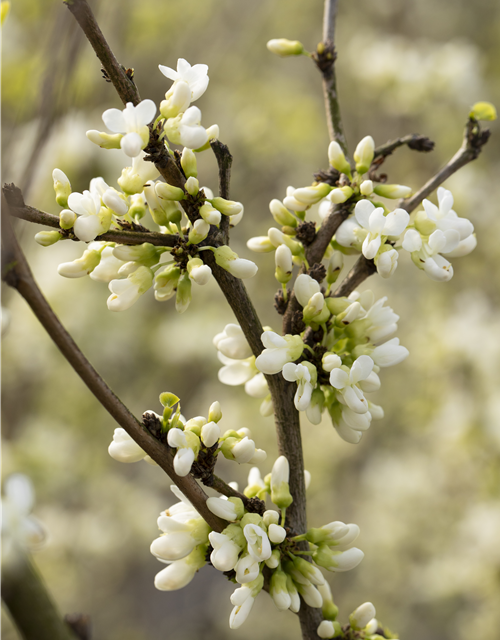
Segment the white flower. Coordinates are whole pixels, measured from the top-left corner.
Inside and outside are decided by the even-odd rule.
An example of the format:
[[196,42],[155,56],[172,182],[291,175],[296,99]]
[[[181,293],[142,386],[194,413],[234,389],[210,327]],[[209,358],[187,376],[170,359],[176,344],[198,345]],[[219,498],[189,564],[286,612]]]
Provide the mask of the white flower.
[[298,583],[297,586],[298,591],[304,600],[307,605],[314,608],[319,608],[323,605],[323,600],[321,595],[318,590],[314,585],[310,584],[302,584]]
[[399,338],[394,338],[381,345],[376,347],[370,356],[375,364],[380,367],[386,367],[395,365],[400,363],[409,355],[409,351],[404,347],[399,345]]
[[275,247],[271,241],[268,236],[259,236],[251,238],[247,241],[247,247],[254,252],[265,253],[274,251]]
[[195,512],[189,510],[175,516],[160,515],[158,519],[158,527],[162,530],[163,534],[152,542],[150,549],[151,553],[156,557],[169,562],[178,560],[185,557],[192,552],[196,546],[207,542],[210,529],[208,524]]
[[399,252],[395,249],[390,249],[389,251],[385,251],[381,253],[375,257],[375,263],[377,267],[377,271],[382,278],[389,278],[395,271],[397,267]]
[[282,483],[288,484],[289,480],[289,465],[288,461],[286,457],[282,455],[277,458],[273,466],[271,476],[271,488],[279,489]]
[[[268,535],[270,542],[276,544],[280,544],[286,537],[286,530],[282,527],[276,523],[272,523],[268,525]],[[272,512],[277,514],[278,516],[277,512]]]
[[83,277],[91,273],[99,263],[101,256],[100,252],[89,248],[90,249],[85,250],[82,257],[71,262],[61,263],[58,267],[58,273],[62,276],[69,278],[76,278]]
[[353,157],[356,164],[356,170],[361,174],[366,173],[369,169],[374,156],[374,152],[375,144],[373,138],[370,136],[365,136],[358,144],[354,152]]
[[169,118],[165,124],[165,130],[168,137],[171,142],[182,145],[190,149],[197,149],[204,146],[208,139],[207,131],[201,125],[201,112],[197,107],[191,106],[183,113],[174,118]]
[[110,311],[121,311],[129,309],[140,297],[144,293],[152,286],[153,280],[153,274],[150,269],[144,266],[140,266],[125,279],[112,280],[109,284],[109,290],[112,292],[107,301],[107,306]]
[[32,484],[29,478],[23,474],[18,473],[8,476],[4,483],[5,496],[2,500],[2,522],[3,554],[10,557],[13,550],[13,545],[18,545],[33,549],[39,548],[45,542],[47,534],[45,529],[38,519],[30,515],[34,502],[34,494]]
[[117,182],[122,189],[126,194],[138,194],[142,193],[147,182],[155,180],[159,177],[159,173],[153,162],[146,162],[144,159],[145,154],[141,150],[140,154],[132,159],[132,166],[124,168],[120,177]]
[[255,358],[252,356],[244,360],[234,360],[225,356],[219,352],[218,357],[219,359],[225,366],[220,369],[218,373],[219,380],[224,384],[235,386],[246,383],[252,379],[258,372],[257,368],[255,366]]
[[204,425],[201,430],[201,440],[206,447],[211,447],[217,442],[220,437],[220,428],[215,421],[211,421]]
[[265,348],[261,354],[256,358],[255,365],[262,373],[269,374],[275,374],[281,371],[283,367],[287,362],[291,362],[299,358],[303,351],[304,347],[304,343],[299,335],[291,335],[281,336],[271,331],[265,331],[261,337],[262,342]]
[[241,557],[235,565],[236,577],[237,582],[241,584],[249,583],[255,580],[259,574],[260,570],[259,563],[254,557],[248,554],[248,555]]
[[361,356],[354,361],[351,370],[347,371],[339,367],[332,369],[330,376],[330,384],[334,387],[339,390],[341,397],[350,409],[357,413],[366,413],[368,410],[368,405],[363,393],[357,384],[358,382],[367,378],[370,374],[374,365],[374,361],[368,356]]
[[219,517],[224,519],[230,522],[233,522],[239,519],[239,515],[235,506],[234,503],[229,500],[226,500],[222,498],[211,497],[207,499],[207,506],[211,512]]
[[240,326],[236,324],[228,324],[221,333],[217,334],[213,339],[213,343],[222,354],[228,358],[238,360],[242,360],[252,356],[252,352]]
[[244,586],[235,590],[230,598],[231,602],[234,606],[230,616],[229,625],[231,629],[236,629],[241,626],[248,616],[253,606],[255,599],[252,595],[252,590]]
[[431,279],[438,281],[449,281],[453,275],[453,266],[440,253],[449,253],[455,250],[458,246],[460,242],[460,233],[454,229],[449,229],[444,232],[438,229],[431,234],[427,240],[422,239],[421,235],[417,230],[410,229],[406,234],[402,245],[404,249],[412,253],[412,258],[415,263],[422,268]]
[[269,388],[266,380],[264,374],[260,373],[257,373],[245,383],[245,391],[249,396],[260,399],[267,397],[269,394]]
[[290,382],[296,381],[298,385],[294,400],[295,407],[299,411],[305,411],[308,407],[311,401],[312,392],[314,388],[316,381],[313,377],[312,369],[316,371],[314,366],[309,363],[303,363],[296,365],[292,363],[288,363],[283,366],[282,374],[285,379]]
[[179,58],[177,64],[177,71],[162,65],[158,65],[161,73],[175,82],[182,81],[188,84],[191,91],[191,101],[195,101],[204,94],[209,84],[208,70],[208,66],[204,64],[198,64],[191,66],[185,59]]
[[253,277],[257,272],[258,268],[256,264],[249,260],[245,259],[239,258],[237,254],[231,250],[229,246],[224,245],[217,248],[214,252],[214,256],[217,264],[237,278],[244,279]]
[[468,238],[473,232],[474,228],[472,224],[468,219],[458,217],[456,213],[452,208],[454,199],[451,192],[440,186],[437,191],[439,207],[438,207],[425,198],[422,203],[428,218],[434,222],[437,228],[444,232],[450,229],[456,230],[460,235],[460,241]]
[[368,259],[373,259],[379,250],[382,243],[382,236],[391,237],[399,237],[407,226],[410,218],[408,213],[403,209],[397,209],[384,216],[384,209],[381,207],[376,208],[369,200],[361,199],[355,206],[354,214],[356,219],[359,224],[367,233],[362,246],[362,253]]
[[119,427],[114,430],[113,440],[108,448],[108,452],[111,457],[119,462],[128,463],[133,463],[141,460],[145,458],[147,454],[131,437],[123,428]]
[[199,442],[196,435],[188,431],[185,432],[177,428],[173,428],[168,431],[167,441],[170,446],[178,449],[174,458],[174,469],[177,474],[182,477],[186,476],[190,471],[196,456],[195,452],[191,446],[191,441],[188,440],[196,439],[199,447]]
[[154,118],[156,111],[156,106],[152,100],[144,100],[135,106],[129,101],[123,111],[116,109],[109,109],[104,112],[102,116],[103,121],[111,132],[125,134],[121,140],[120,145],[125,154],[131,157],[135,157],[139,155],[141,151],[149,142],[149,131],[147,126]]
[[244,527],[243,532],[248,544],[247,547],[249,555],[258,562],[264,561],[270,557],[272,551],[269,539],[265,531],[257,525],[253,524],[248,524]]
[[71,193],[68,198],[68,205],[71,210],[79,216],[74,223],[74,234],[81,240],[85,242],[89,242],[109,228],[109,223],[107,226],[99,215],[101,207],[101,195],[96,191],[92,191],[85,190],[83,194],[76,192]]

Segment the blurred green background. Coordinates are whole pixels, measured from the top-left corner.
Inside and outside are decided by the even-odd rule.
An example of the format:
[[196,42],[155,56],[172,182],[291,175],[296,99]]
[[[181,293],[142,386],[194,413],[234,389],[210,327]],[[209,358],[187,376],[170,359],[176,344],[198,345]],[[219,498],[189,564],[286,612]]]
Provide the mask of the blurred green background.
[[[378,400],[387,413],[355,446],[340,441],[327,418],[317,427],[303,422],[306,466],[313,474],[307,506],[312,527],[334,520],[359,523],[365,559],[357,569],[330,579],[342,623],[356,606],[369,599],[377,606],[377,617],[406,640],[496,640],[500,632],[500,551],[500,338],[498,248],[500,233],[500,153],[497,124],[492,125],[494,136],[479,159],[448,180],[458,214],[474,221],[479,245],[472,255],[454,261],[455,277],[447,284],[432,282],[405,257],[390,281],[374,277],[362,286],[385,296],[401,318],[398,335],[411,354],[403,364],[383,372]],[[38,494],[35,513],[50,530],[49,543],[34,557],[62,611],[89,613],[96,637],[110,640],[299,638],[295,615],[279,613],[265,593],[259,597],[247,623],[237,631],[228,630],[232,586],[216,571],[206,566],[186,589],[173,593],[156,592],[152,578],[163,567],[149,554],[159,512],[175,501],[163,472],[145,464],[121,465],[106,454],[115,425],[71,370],[17,293],[5,290],[3,304],[7,310],[3,350],[3,475],[19,471],[31,476]],[[287,185],[309,185],[313,171],[327,167],[327,136],[319,75],[308,58],[278,59],[264,48],[268,38],[297,38],[311,51],[321,38],[322,1],[295,0],[111,0],[93,4],[103,30],[122,65],[133,67],[141,96],[159,103],[170,84],[158,71],[157,64],[175,67],[177,58],[209,64],[210,86],[198,103],[206,127],[216,122],[234,157],[231,196],[245,204],[245,219],[233,232],[232,245],[241,256],[254,259],[261,270],[247,285],[265,324],[281,327],[272,304],[275,289],[273,256],[251,254],[244,245],[249,236],[265,234],[273,222],[267,210],[270,199],[284,197]],[[377,143],[416,131],[437,141],[432,155],[402,149],[384,164],[390,181],[418,188],[457,150],[470,104],[487,99],[500,106],[500,6],[488,0],[424,0],[412,3],[401,0],[343,0],[337,24],[338,82],[349,147],[369,133]],[[35,226],[21,222],[17,228],[38,282],[66,327],[106,380],[137,416],[147,409],[160,410],[158,395],[166,389],[180,395],[185,417],[205,414],[214,399],[221,401],[225,428],[251,427],[258,445],[269,452],[261,471],[267,474],[277,453],[271,418],[260,418],[257,401],[217,381],[218,362],[211,338],[234,318],[214,283],[197,289],[188,313],[177,316],[172,303],[156,303],[150,291],[128,312],[113,314],[106,309],[107,287],[90,279],[68,280],[57,275],[57,264],[81,256],[82,246],[67,241],[45,249],[34,243]],[[3,180],[24,187],[27,203],[56,214],[50,173],[56,165],[69,175],[74,191],[82,191],[97,174],[113,185],[122,167],[120,153],[100,150],[85,139],[86,129],[102,129],[102,110],[121,106],[111,86],[102,80],[98,62],[62,3],[51,0],[14,0],[3,30]],[[201,183],[216,189],[216,161],[208,151],[199,160]],[[219,474],[244,486],[249,467],[220,464]],[[3,639],[14,640],[18,635],[3,612]]]

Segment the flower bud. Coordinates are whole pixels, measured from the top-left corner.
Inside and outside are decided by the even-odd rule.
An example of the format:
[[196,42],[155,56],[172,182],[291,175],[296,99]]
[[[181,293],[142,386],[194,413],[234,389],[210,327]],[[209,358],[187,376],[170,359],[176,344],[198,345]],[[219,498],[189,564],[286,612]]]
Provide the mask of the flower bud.
[[338,278],[343,267],[343,254],[338,251],[334,251],[331,256],[328,264],[327,271],[326,279],[329,285],[335,283]]
[[300,202],[304,203],[309,206],[317,203],[329,194],[333,187],[325,183],[319,183],[318,185],[296,189],[293,193],[293,197]]
[[186,192],[190,194],[192,196],[196,196],[199,190],[199,182],[196,178],[191,176],[187,180],[185,184],[185,188]]
[[202,219],[198,219],[200,220],[196,220],[188,236],[188,244],[197,244],[203,241],[207,237],[210,230],[210,225]]
[[78,216],[72,211],[68,209],[65,209],[60,212],[59,218],[60,216],[60,227],[66,230],[72,228]]
[[67,263],[63,263],[58,266],[58,272],[61,276],[69,278],[76,278],[83,277],[91,273],[99,263],[101,258],[101,254],[99,251],[91,250],[85,250],[81,258]]
[[219,197],[214,197],[211,201],[212,206],[219,211],[224,215],[230,216],[237,215],[241,213],[243,209],[243,205],[239,202],[232,201]]
[[102,198],[103,203],[117,216],[123,216],[127,214],[129,209],[128,204],[125,199],[115,190],[109,187],[103,195]]
[[54,189],[56,196],[56,201],[59,206],[64,207],[68,207],[68,198],[71,193],[71,185],[69,180],[62,170],[55,168],[52,174],[54,185]]
[[276,249],[275,258],[276,267],[275,276],[276,280],[284,285],[289,282],[292,276],[293,265],[292,258],[292,254],[289,248],[285,245],[281,245]]
[[492,103],[486,102],[479,102],[474,104],[468,117],[477,120],[492,121],[497,119],[497,114],[496,109]]
[[373,182],[370,180],[366,180],[361,183],[360,188],[360,193],[365,196],[370,196],[373,192],[374,188],[373,186]]
[[120,144],[124,134],[118,133],[114,134],[110,134],[96,130],[90,130],[86,132],[86,136],[90,141],[104,149],[119,149],[121,148]]
[[279,566],[281,554],[279,550],[275,549],[272,553],[270,557],[265,562],[266,566],[270,568],[270,569],[274,569]]
[[269,208],[272,215],[276,222],[282,226],[296,227],[297,223],[297,219],[288,210],[282,203],[282,202],[274,198],[269,204]]
[[264,253],[270,252],[275,250],[275,246],[270,240],[268,236],[260,236],[251,238],[247,242],[247,247],[251,250],[255,252]]
[[224,245],[214,250],[214,256],[217,264],[237,278],[244,279],[254,277],[259,267],[249,260],[239,258],[237,254],[231,250],[229,246]]
[[231,522],[241,519],[244,513],[244,509],[243,502],[238,498],[230,498],[226,500],[222,498],[211,497],[207,499],[207,506],[211,512],[220,517]]
[[349,619],[350,624],[353,629],[358,630],[362,629],[376,616],[376,612],[375,608],[371,602],[366,602],[358,607],[354,612],[350,614]]
[[349,186],[345,186],[340,188],[336,188],[331,191],[329,195],[329,200],[334,204],[341,204],[347,200],[351,197],[353,193],[353,189]]
[[212,225],[219,226],[221,219],[221,213],[213,207],[210,203],[207,202],[201,206],[199,211],[200,215],[207,223]]
[[273,523],[268,526],[268,535],[269,539],[272,543],[279,544],[285,540],[286,536],[286,530],[282,526]]
[[179,201],[185,198],[185,194],[183,190],[179,188],[166,183],[161,182],[157,182],[155,186],[156,195],[160,198],[167,200]]
[[54,244],[60,240],[62,236],[59,232],[54,230],[55,231],[42,231],[35,234],[34,238],[37,243],[43,246],[49,246]]
[[356,164],[356,169],[359,174],[365,174],[369,169],[373,160],[375,145],[373,138],[370,136],[366,136],[359,142],[353,155],[354,160]]
[[277,511],[273,510],[266,510],[263,515],[263,520],[265,525],[269,528],[271,524],[277,525],[279,522],[279,514]]
[[411,195],[412,191],[410,187],[402,185],[394,184],[377,184],[374,188],[374,192],[378,195],[382,197],[394,199],[402,198],[406,198]]
[[281,509],[286,508],[292,504],[293,500],[289,490],[289,486],[288,482],[289,478],[289,466],[288,461],[285,456],[279,456],[275,462],[272,469],[271,480],[271,498],[274,504],[276,504]]
[[212,403],[209,409],[208,418],[209,421],[219,422],[222,417],[222,413],[220,404],[218,401],[214,401],[216,402]]
[[220,429],[214,420],[204,425],[201,429],[201,440],[206,447],[211,447],[219,440],[220,434]]
[[345,174],[349,176],[351,173],[351,169],[349,164],[346,159],[343,151],[341,147],[338,142],[332,141],[329,146],[328,151],[328,156],[330,165],[336,169],[341,173]]
[[317,629],[317,633],[320,638],[325,639],[329,639],[334,637],[335,631],[333,623],[329,620],[323,620],[319,625]]
[[181,165],[184,172],[186,178],[192,177],[197,178],[197,162],[195,153],[192,150],[185,147],[182,152],[181,157]]
[[188,273],[184,272],[180,277],[177,285],[176,300],[176,310],[178,313],[182,313],[186,311],[189,306],[191,299],[191,280]]
[[304,53],[304,48],[301,42],[297,41],[293,41],[286,39],[282,38],[280,39],[273,39],[268,41],[266,45],[269,51],[281,57],[285,57],[289,56],[300,55]]

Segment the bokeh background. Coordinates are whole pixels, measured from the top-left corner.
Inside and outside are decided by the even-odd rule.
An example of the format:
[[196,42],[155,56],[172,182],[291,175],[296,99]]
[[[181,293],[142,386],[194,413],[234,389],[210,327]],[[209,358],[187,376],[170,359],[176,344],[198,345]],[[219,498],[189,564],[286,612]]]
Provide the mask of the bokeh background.
[[[359,523],[365,559],[357,569],[330,579],[342,623],[359,603],[372,600],[382,621],[406,640],[496,640],[500,623],[500,395],[499,237],[500,165],[498,126],[493,122],[493,137],[480,158],[448,180],[458,214],[474,221],[479,245],[471,256],[454,261],[455,277],[447,284],[432,282],[406,258],[388,282],[373,277],[362,286],[384,297],[401,317],[398,335],[411,354],[403,364],[384,371],[377,399],[387,412],[384,420],[374,423],[357,447],[340,441],[326,417],[319,427],[303,422],[306,466],[313,474],[308,503],[309,523],[317,527],[333,519]],[[115,424],[70,369],[18,295],[6,289],[3,355],[3,475],[19,471],[31,476],[38,494],[35,513],[51,532],[48,544],[34,556],[62,612],[87,612],[92,618],[95,637],[113,640],[299,638],[296,616],[277,612],[265,593],[258,599],[247,623],[236,632],[228,629],[230,582],[206,566],[184,590],[166,594],[154,590],[153,577],[162,567],[149,553],[158,513],[174,502],[163,472],[145,464],[121,465],[106,454]],[[234,157],[231,196],[245,204],[245,220],[232,232],[235,251],[258,262],[259,274],[247,284],[264,324],[280,327],[272,302],[275,289],[272,255],[251,255],[244,245],[249,236],[265,234],[273,222],[267,210],[270,199],[284,197],[287,185],[310,185],[311,173],[327,165],[327,137],[319,75],[308,58],[278,59],[264,48],[268,38],[300,39],[312,51],[321,37],[321,0],[110,0],[93,4],[103,30],[121,63],[134,69],[141,96],[160,102],[170,83],[158,72],[158,63],[175,67],[177,58],[209,64],[210,86],[198,103],[206,126],[216,122]],[[500,106],[500,6],[488,0],[424,0],[412,3],[401,0],[343,0],[337,24],[338,82],[349,147],[370,133],[377,143],[416,131],[437,141],[433,154],[419,154],[403,148],[384,165],[391,181],[418,187],[449,159],[461,143],[462,128],[471,103],[487,99]],[[138,416],[146,409],[159,410],[158,394],[166,389],[181,396],[184,416],[205,415],[212,400],[221,401],[225,428],[249,427],[269,458],[260,468],[267,474],[277,453],[271,418],[260,418],[257,401],[219,383],[212,337],[234,318],[214,283],[197,290],[187,314],[177,316],[172,303],[156,303],[150,291],[128,312],[113,314],[106,310],[107,286],[87,279],[67,280],[57,275],[57,264],[80,256],[81,246],[66,241],[45,249],[34,243],[35,226],[22,222],[17,228],[39,284],[67,328],[113,389]],[[120,153],[100,150],[85,139],[85,130],[100,127],[103,109],[121,106],[111,86],[102,81],[99,64],[62,3],[51,0],[15,0],[3,29],[3,182],[14,181],[24,189],[27,203],[56,214],[51,175],[55,165],[65,171],[78,192],[97,174],[113,185],[122,167]],[[199,160],[201,183],[216,188],[216,162],[208,151]],[[219,474],[244,486],[249,467],[220,464]],[[19,638],[6,614],[2,614],[4,640]]]

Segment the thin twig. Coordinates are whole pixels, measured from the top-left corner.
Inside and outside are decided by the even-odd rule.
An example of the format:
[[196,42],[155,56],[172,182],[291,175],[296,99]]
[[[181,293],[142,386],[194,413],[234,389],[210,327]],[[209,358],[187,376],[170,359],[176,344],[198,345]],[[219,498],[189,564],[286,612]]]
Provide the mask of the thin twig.
[[[221,531],[227,524],[212,514],[206,505],[207,495],[191,476],[181,477],[174,472],[173,457],[169,450],[151,435],[113,392],[85,357],[61,323],[44,297],[37,285],[22,251],[16,240],[6,216],[2,216],[2,220],[5,267],[2,272],[2,277],[6,283],[15,288],[26,301],[40,322],[63,355],[102,405],[116,421],[151,458],[153,458],[188,498],[202,516],[214,530]],[[7,210],[9,206],[4,199],[3,204]]]
[[341,116],[336,84],[335,62],[337,57],[334,44],[334,35],[336,15],[338,6],[338,0],[325,0],[324,9],[323,34],[323,42],[318,45],[317,51],[312,54],[312,58],[316,64],[322,75],[323,89],[328,129],[330,140],[338,142],[347,157],[347,146]]
[[416,193],[409,198],[398,203],[398,206],[410,213],[429,195],[447,179],[453,174],[461,168],[478,157],[483,147],[487,142],[490,136],[489,129],[481,130],[479,123],[473,119],[469,119],[465,127],[462,146],[448,163]]
[[386,157],[392,154],[394,150],[402,146],[408,146],[410,149],[421,152],[429,152],[434,149],[435,143],[427,137],[419,134],[410,134],[388,142],[376,148],[374,152],[374,159],[381,157]]
[[365,279],[376,272],[376,267],[373,260],[368,260],[362,254],[348,274],[334,293],[334,297],[341,297],[350,295]]

